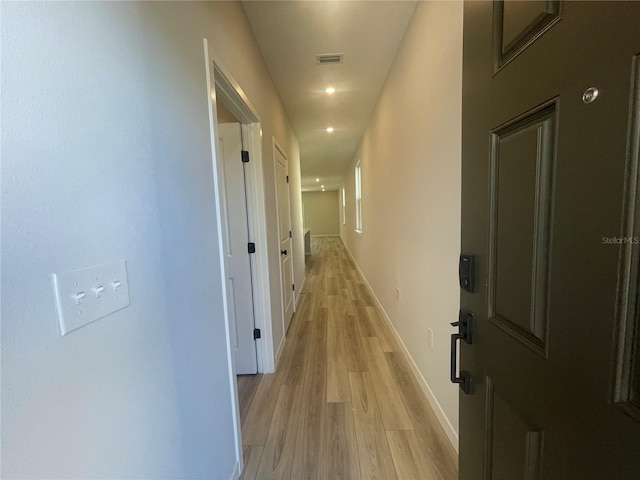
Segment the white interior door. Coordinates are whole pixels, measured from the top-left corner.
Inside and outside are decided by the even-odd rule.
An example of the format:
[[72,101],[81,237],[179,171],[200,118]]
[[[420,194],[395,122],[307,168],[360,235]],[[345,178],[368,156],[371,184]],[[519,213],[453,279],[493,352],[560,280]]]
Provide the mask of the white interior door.
[[276,172],[278,216],[282,290],[282,297],[284,317],[284,332],[285,335],[294,312],[292,249],[290,205],[288,170],[288,163],[286,158],[282,152],[276,147],[274,149]]
[[254,317],[250,259],[248,251],[248,227],[244,169],[244,164],[241,159],[242,141],[240,123],[219,124],[219,144],[224,164],[224,179],[223,212],[226,229],[224,233],[224,244],[227,278],[227,292],[231,331],[232,347],[235,353],[236,374],[257,374],[256,340],[254,338]]

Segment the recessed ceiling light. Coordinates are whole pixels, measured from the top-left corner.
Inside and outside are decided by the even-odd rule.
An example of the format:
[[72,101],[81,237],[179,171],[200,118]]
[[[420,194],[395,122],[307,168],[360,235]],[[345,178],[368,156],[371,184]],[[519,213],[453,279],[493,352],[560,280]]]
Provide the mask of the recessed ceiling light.
[[334,129],[333,127],[329,127],[325,130],[329,133],[331,133],[335,130]]
[[316,178],[315,181],[318,182],[321,180],[318,178]]
[[326,187],[323,185],[321,185],[321,188],[323,189]]
[[335,88],[331,87],[327,87],[329,88],[326,88],[326,93],[331,94],[335,93]]
[[322,189],[323,193],[325,190],[323,187]]

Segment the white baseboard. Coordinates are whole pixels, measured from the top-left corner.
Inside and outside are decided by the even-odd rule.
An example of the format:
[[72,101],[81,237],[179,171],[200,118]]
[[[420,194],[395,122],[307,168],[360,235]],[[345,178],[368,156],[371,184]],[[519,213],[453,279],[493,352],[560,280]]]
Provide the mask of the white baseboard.
[[240,463],[238,462],[237,461],[232,472],[229,478],[229,480],[238,480],[240,476]]
[[297,294],[295,298],[295,309],[296,311],[299,304],[301,295],[304,291],[304,289],[307,277],[306,278],[306,274],[303,279],[302,283],[297,291]]
[[459,436],[434,394],[418,367],[403,341],[368,281],[355,258],[344,241],[341,236],[342,242],[353,261],[356,267],[376,304],[392,331],[396,339],[400,345],[414,375],[427,398],[448,438],[454,448],[458,453],[459,443]]
[[283,334],[282,338],[278,347],[276,353],[274,361],[274,372],[268,372],[270,373],[274,373],[277,369],[284,347],[286,339],[286,334]]

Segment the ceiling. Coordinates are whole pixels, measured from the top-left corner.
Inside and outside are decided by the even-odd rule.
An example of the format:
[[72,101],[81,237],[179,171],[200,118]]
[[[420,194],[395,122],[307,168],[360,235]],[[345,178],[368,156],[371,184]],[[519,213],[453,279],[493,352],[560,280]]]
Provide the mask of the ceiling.
[[[328,190],[335,190],[339,188],[369,120],[414,10],[417,2],[401,1],[244,1],[243,7],[269,71],[299,140],[303,191],[320,190],[321,184]],[[317,65],[316,54],[341,53],[345,55],[342,64]],[[335,93],[329,95],[325,90],[329,87],[335,88]],[[326,132],[328,127],[334,127],[333,133]]]

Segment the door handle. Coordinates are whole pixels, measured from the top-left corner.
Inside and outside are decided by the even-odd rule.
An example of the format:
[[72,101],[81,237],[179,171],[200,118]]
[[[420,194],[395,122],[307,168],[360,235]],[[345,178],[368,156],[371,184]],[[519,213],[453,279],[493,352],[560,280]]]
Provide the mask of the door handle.
[[467,344],[472,344],[473,322],[474,314],[463,310],[460,310],[458,322],[451,323],[452,326],[460,328],[458,332],[451,335],[451,370],[450,374],[451,382],[459,385],[466,395],[471,392],[471,378],[467,372],[461,371],[459,377],[457,374],[458,340],[464,340]]
[[286,249],[285,250],[281,250],[281,255],[287,255],[287,253],[288,253]]

